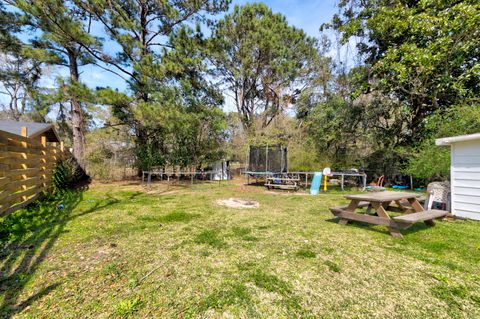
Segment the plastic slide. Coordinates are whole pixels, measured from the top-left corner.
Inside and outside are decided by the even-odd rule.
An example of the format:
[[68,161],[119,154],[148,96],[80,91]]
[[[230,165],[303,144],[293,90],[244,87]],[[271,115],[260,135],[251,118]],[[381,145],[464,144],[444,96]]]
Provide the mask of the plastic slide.
[[312,182],[310,190],[310,194],[313,195],[318,195],[323,175],[322,172],[315,172]]

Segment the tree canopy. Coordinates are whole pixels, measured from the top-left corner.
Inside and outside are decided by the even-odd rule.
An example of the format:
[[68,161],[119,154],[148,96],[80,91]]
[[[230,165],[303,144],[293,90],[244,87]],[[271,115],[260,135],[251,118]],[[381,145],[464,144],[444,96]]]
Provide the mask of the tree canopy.
[[216,24],[210,44],[211,50],[210,58],[222,83],[232,94],[245,131],[254,137],[257,124],[262,128],[267,127],[277,115],[293,104],[298,96],[307,85],[310,78],[310,65],[317,56],[316,42],[313,38],[306,36],[303,30],[290,26],[283,15],[273,13],[267,5],[258,3],[235,6],[232,13],[227,15]]
[[329,26],[341,32],[344,42],[353,37],[359,38],[358,51],[364,58],[368,71],[364,84],[356,94],[379,91],[388,96],[391,103],[382,103],[375,108],[382,108],[374,120],[379,122],[383,118],[389,118],[398,124],[390,123],[392,137],[395,144],[407,144],[424,139],[426,118],[437,110],[446,110],[453,105],[478,103],[478,95],[480,91],[480,71],[478,61],[480,54],[480,32],[478,28],[480,21],[480,6],[478,1],[441,1],[431,0],[416,2],[398,0],[394,1],[372,0],[359,2],[358,1],[340,1],[341,14],[335,16]]
[[[347,152],[355,153],[359,146],[363,149],[363,155],[359,157],[361,165],[380,167],[385,171],[389,167],[397,171],[414,163],[409,160],[413,152],[417,161],[426,148],[433,148],[432,139],[447,134],[448,130],[441,130],[431,122],[456,121],[479,108],[479,32],[478,28],[480,7],[477,1],[390,1],[376,0],[364,1],[346,0],[339,3],[340,13],[334,16],[331,22],[321,28],[332,28],[341,34],[343,43],[347,43],[353,36],[358,40],[357,51],[363,59],[363,64],[346,72],[349,85],[348,96],[342,97],[341,101],[350,105],[342,111],[329,102],[326,106],[339,124],[333,126],[329,121],[329,131],[336,137],[343,123],[349,123],[347,131],[360,136],[361,140],[349,139],[350,143],[344,143]],[[451,134],[459,133],[451,129]],[[452,116],[458,112],[463,115]],[[409,172],[415,171],[410,167]]]

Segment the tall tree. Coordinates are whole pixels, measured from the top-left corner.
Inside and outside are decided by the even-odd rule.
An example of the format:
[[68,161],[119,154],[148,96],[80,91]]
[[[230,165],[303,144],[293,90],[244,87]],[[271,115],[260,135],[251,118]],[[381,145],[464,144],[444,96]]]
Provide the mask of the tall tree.
[[42,72],[41,63],[33,59],[29,59],[20,52],[11,50],[4,53],[0,53],[0,92],[6,99],[6,104],[1,106],[7,117],[18,121],[23,117],[28,115],[38,121],[42,121],[49,108],[41,100],[41,90],[38,86],[38,82]]
[[[138,162],[140,166],[165,163],[165,156],[173,159],[171,144],[163,145],[175,119],[174,112],[193,114],[218,105],[218,93],[204,79],[203,55],[200,49],[203,44],[203,35],[199,27],[200,23],[210,23],[207,17],[228,9],[229,0],[179,1],[129,1],[77,1],[79,5],[93,15],[103,26],[110,39],[119,46],[120,50],[115,52],[98,50],[85,46],[89,53],[107,66],[109,70],[126,79],[132,96],[131,98],[118,99],[111,96],[114,100],[113,113],[120,123],[130,126],[135,135],[139,158],[156,158],[146,164]],[[196,22],[198,27],[195,31],[189,27]],[[146,156],[152,152],[156,154]]]
[[69,72],[68,81],[64,82],[60,89],[69,100],[72,131],[72,138],[73,154],[82,168],[84,168],[85,129],[85,115],[82,103],[89,94],[84,95],[88,90],[80,81],[80,66],[91,62],[85,52],[85,47],[90,47],[98,45],[97,41],[89,35],[91,24],[91,18],[85,11],[78,7],[73,2],[56,0],[4,0],[9,4],[19,9],[25,14],[27,26],[36,29],[41,30],[41,34],[33,39],[23,50],[32,57],[44,62],[68,68]]
[[[110,39],[120,46],[120,52],[109,52],[97,50],[87,46],[84,47],[97,59],[110,66],[109,70],[121,76],[126,79],[133,94],[141,102],[148,103],[151,99],[152,94],[156,92],[159,86],[164,85],[174,76],[188,71],[187,67],[180,64],[166,64],[163,58],[169,51],[176,50],[169,38],[188,23],[208,21],[206,16],[215,14],[228,8],[229,0],[210,0],[198,1],[194,0],[165,2],[161,1],[128,0],[126,1],[77,1],[79,5],[93,15],[103,26]],[[115,113],[121,120],[134,128],[137,136],[137,140],[140,144],[148,138],[141,122],[135,119],[134,111],[135,105],[130,105],[126,107],[117,109]]]
[[359,41],[358,49],[368,68],[368,74],[364,78],[364,84],[358,94],[378,91],[391,100],[387,103],[373,105],[367,114],[376,115],[377,124],[386,119],[384,132],[394,145],[408,145],[422,140],[426,132],[427,119],[434,111],[445,111],[453,105],[461,103],[472,104],[479,99],[480,85],[480,69],[478,59],[480,55],[480,2],[473,0],[419,1],[397,0],[370,0],[364,1],[344,0],[340,2],[340,14],[336,15],[328,26],[342,33],[344,44],[352,37],[357,37]]
[[260,116],[262,128],[266,128],[283,109],[293,104],[298,96],[306,86],[307,80],[310,74],[310,64],[316,57],[317,52],[315,39],[306,36],[302,30],[290,26],[283,15],[273,13],[269,7],[264,4],[253,3],[242,6],[235,6],[233,13],[227,15],[217,23],[214,29],[211,44],[211,60],[222,79],[222,83],[232,94],[243,125],[249,136],[254,136],[256,131],[256,118]]
[[37,86],[42,72],[41,61],[28,57],[23,51],[24,44],[18,37],[26,21],[25,16],[20,13],[7,10],[2,2],[0,2],[0,94],[5,102],[2,106],[3,112],[3,116],[17,120],[27,115],[31,118],[38,121],[43,121],[45,116],[48,111],[48,105],[42,104],[42,98],[41,89]]

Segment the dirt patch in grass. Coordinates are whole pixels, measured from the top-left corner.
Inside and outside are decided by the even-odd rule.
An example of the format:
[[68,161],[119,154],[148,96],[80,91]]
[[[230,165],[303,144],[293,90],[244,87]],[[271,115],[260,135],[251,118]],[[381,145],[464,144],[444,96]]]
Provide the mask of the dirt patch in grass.
[[216,201],[217,204],[222,206],[226,206],[232,208],[249,208],[247,209],[255,208],[259,208],[260,204],[259,203],[255,201],[236,198],[230,198],[228,199],[221,199]]

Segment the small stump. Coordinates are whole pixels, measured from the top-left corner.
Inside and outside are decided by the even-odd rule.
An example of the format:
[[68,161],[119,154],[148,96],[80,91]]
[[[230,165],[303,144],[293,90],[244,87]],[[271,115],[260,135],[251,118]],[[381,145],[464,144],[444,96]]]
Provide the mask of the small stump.
[[225,206],[233,208],[249,208],[247,209],[255,208],[259,208],[259,203],[255,201],[242,199],[234,198],[228,198],[230,199],[225,199],[217,200],[216,202],[218,205]]

